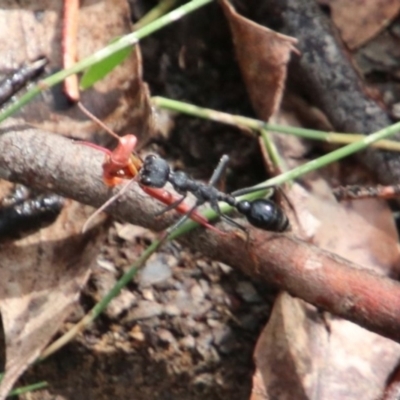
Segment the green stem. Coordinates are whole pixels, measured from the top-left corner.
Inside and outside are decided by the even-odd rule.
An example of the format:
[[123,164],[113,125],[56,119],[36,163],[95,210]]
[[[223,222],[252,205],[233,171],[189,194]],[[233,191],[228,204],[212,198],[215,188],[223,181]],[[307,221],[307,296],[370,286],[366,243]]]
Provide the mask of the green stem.
[[[186,103],[161,97],[153,97],[152,102],[158,107],[214,121],[231,125],[243,127],[258,131],[267,130],[275,132],[288,134],[314,140],[319,140],[331,143],[344,144],[352,143],[360,140],[365,136],[360,134],[326,132],[317,130],[295,127],[278,125],[267,123],[263,121],[238,115],[234,115],[196,106]],[[394,141],[384,140],[374,144],[375,147],[395,151],[400,151],[400,143]]]
[[44,381],[43,381],[41,382],[40,382],[22,387],[15,389],[10,392],[7,397],[22,395],[22,394],[30,392],[44,388],[48,386],[48,383]]
[[139,30],[123,37],[86,58],[78,62],[70,68],[61,71],[42,80],[14,103],[0,114],[0,123],[13,114],[29,102],[35,97],[43,91],[61,82],[66,78],[71,75],[82,71],[101,61],[115,53],[130,46],[137,44],[139,40],[151,34],[203,6],[214,0],[194,0],[176,9],[155,21],[145,26]]
[[325,166],[333,162],[335,162],[343,158],[365,149],[373,143],[396,134],[400,131],[400,122],[397,123],[367,136],[363,136],[363,139],[347,145],[309,162],[272,178],[261,184],[254,186],[254,188],[261,187],[268,185],[275,186],[280,185],[285,182],[293,180],[305,174]]
[[287,169],[284,162],[280,156],[277,148],[271,137],[271,135],[269,131],[263,129],[259,131],[262,139],[262,143],[270,158],[271,162],[275,168],[275,169],[270,172],[277,171],[279,171],[278,172],[287,170]]
[[161,0],[157,6],[156,6],[152,9],[146,14],[137,22],[134,25],[134,30],[138,30],[142,28],[155,20],[163,15],[168,11],[174,7],[178,0]]

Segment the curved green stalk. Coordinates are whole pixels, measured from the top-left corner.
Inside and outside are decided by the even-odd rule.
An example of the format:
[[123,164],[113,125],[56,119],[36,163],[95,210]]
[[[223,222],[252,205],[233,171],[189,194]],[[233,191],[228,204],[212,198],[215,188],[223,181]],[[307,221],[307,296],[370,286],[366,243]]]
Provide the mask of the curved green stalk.
[[130,46],[137,44],[139,40],[151,34],[203,6],[214,0],[194,0],[176,9],[155,21],[145,26],[139,30],[122,37],[118,40],[103,48],[86,58],[78,62],[72,67],[56,73],[42,80],[35,86],[22,96],[14,103],[9,107],[0,113],[0,123],[31,101],[35,97],[43,91],[61,82],[70,75],[78,73],[109,57],[115,53]]
[[[289,134],[309,139],[324,141],[329,143],[344,144],[350,144],[362,140],[365,135],[360,134],[344,133],[328,132],[297,127],[287,126],[271,124],[263,121],[238,115],[234,115],[218,111],[212,109],[204,108],[182,102],[161,97],[152,97],[152,102],[158,107],[218,122],[258,131],[266,130],[280,133]],[[385,150],[400,151],[400,143],[393,141],[385,140],[381,140],[373,143],[374,147],[380,148]]]

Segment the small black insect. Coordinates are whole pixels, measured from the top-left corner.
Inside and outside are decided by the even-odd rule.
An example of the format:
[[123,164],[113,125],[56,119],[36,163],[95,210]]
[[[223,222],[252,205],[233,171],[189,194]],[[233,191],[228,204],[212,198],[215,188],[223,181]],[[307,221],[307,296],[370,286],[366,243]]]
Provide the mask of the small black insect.
[[41,58],[31,63],[27,63],[20,68],[16,70],[0,81],[0,104],[2,104],[9,100],[9,99],[26,85],[31,80],[37,76],[42,72],[44,67],[48,62],[46,58]]
[[199,206],[207,202],[218,214],[221,218],[243,230],[243,226],[221,212],[218,202],[221,201],[226,203],[235,208],[246,217],[250,224],[260,229],[278,232],[282,232],[288,229],[289,225],[288,219],[283,211],[277,204],[270,200],[266,199],[261,199],[250,201],[239,201],[234,197],[240,194],[248,193],[261,189],[242,189],[236,192],[229,194],[219,191],[215,186],[229,162],[229,156],[223,155],[208,184],[201,183],[189,177],[188,175],[181,171],[175,172],[171,169],[167,161],[154,155],[150,155],[145,158],[142,168],[139,173],[139,181],[142,185],[151,187],[160,188],[164,187],[167,182],[171,183],[175,190],[182,195],[181,199],[167,207],[163,212],[167,211],[174,208],[184,201],[188,193],[192,193],[196,197],[197,201],[190,211],[177,222],[170,230],[175,229],[190,217],[190,214]]
[[16,185],[12,194],[4,198],[0,202],[0,238],[19,238],[28,232],[50,224],[57,218],[64,204],[64,198],[54,194],[43,194],[31,193],[24,185]]

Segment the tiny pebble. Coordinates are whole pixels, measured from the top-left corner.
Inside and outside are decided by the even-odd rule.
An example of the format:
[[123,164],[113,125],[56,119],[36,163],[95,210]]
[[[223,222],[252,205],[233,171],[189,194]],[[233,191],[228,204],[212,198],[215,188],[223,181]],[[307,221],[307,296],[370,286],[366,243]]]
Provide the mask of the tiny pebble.
[[202,289],[199,285],[195,284],[190,290],[190,293],[192,298],[194,302],[198,304],[199,303],[205,298],[204,293]]
[[218,264],[223,273],[228,274],[232,271],[232,267],[229,266],[229,265],[219,262]]
[[262,302],[261,298],[254,287],[251,283],[246,281],[241,281],[243,282],[239,282],[236,286],[236,291],[241,297],[244,300],[248,303],[257,303]]
[[181,313],[180,309],[176,306],[172,304],[169,304],[165,306],[165,313],[170,316],[177,316],[181,314]]
[[137,300],[136,295],[131,292],[125,289],[123,289],[118,297],[117,297],[107,306],[106,313],[108,317],[113,319],[117,318],[124,312],[132,307],[136,304]]
[[215,343],[218,346],[231,347],[234,343],[234,338],[233,331],[227,326],[222,326],[218,328],[212,330],[214,344]]
[[205,373],[198,375],[194,378],[193,383],[193,384],[197,385],[206,386],[213,386],[214,382],[214,378],[213,374],[209,373]]
[[144,287],[148,286],[168,280],[172,275],[171,269],[169,265],[158,257],[158,258],[152,261],[148,262],[139,275],[139,282],[140,286]]
[[139,325],[135,325],[130,331],[129,334],[132,338],[138,341],[142,341],[141,342],[145,340],[145,336],[141,329]]
[[104,259],[98,258],[97,261],[97,266],[100,268],[105,270],[109,272],[115,273],[116,271],[116,269],[113,263],[109,261]]
[[204,279],[200,279],[199,283],[202,290],[205,296],[206,295],[209,293],[210,289],[209,283]]
[[175,338],[169,330],[163,329],[158,329],[157,331],[157,335],[161,342],[167,343],[171,344],[176,342],[176,340]]
[[220,326],[224,325],[219,321],[215,319],[209,318],[207,320],[207,324],[212,328],[222,327]]
[[129,316],[131,320],[135,320],[151,318],[157,316],[161,315],[163,313],[164,307],[158,303],[145,300],[141,300],[143,301],[139,301],[138,306],[132,310],[132,311]]
[[197,260],[196,265],[198,268],[203,269],[207,267],[208,266],[207,262],[206,262],[203,260]]
[[189,336],[186,336],[180,340],[180,344],[184,347],[188,349],[193,349],[195,346],[195,340],[193,336],[191,335],[187,335]]
[[153,289],[143,289],[142,291],[142,295],[144,299],[149,301],[153,301],[155,300],[153,291],[151,290]]

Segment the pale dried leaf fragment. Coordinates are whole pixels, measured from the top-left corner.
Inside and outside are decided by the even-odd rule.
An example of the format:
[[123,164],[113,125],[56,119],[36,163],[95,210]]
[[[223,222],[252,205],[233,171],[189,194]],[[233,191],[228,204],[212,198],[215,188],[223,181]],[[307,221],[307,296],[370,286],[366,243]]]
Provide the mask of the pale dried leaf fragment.
[[20,240],[1,244],[0,249],[0,305],[6,342],[6,361],[5,374],[0,386],[0,399],[4,399],[15,382],[31,363],[35,361],[70,312],[73,304],[79,297],[81,289],[85,284],[89,275],[91,266],[95,263],[101,231],[99,225],[83,235],[81,231],[83,223],[93,209],[70,200],[54,224]]
[[237,13],[227,0],[221,0],[220,3],[231,28],[235,51],[244,80],[253,106],[258,116],[264,120],[268,121],[269,117],[279,108],[281,101],[287,74],[287,66],[292,52],[298,53],[297,49],[293,46],[297,43],[297,39],[273,31],[241,16]]
[[353,50],[361,46],[373,38],[393,21],[400,12],[400,2],[397,0],[359,0],[355,1],[339,0],[317,0],[321,4],[328,5],[331,10],[332,18],[339,31],[342,38],[349,48]]
[[[314,307],[298,300],[294,300],[289,294],[282,293],[276,301],[269,321],[262,333],[257,343],[254,355],[257,371],[253,378],[253,390],[250,400],[289,399],[303,400],[314,399],[323,400],[317,395],[319,367],[315,353],[324,351],[323,346],[328,340],[328,334],[321,323],[322,319]],[[314,318],[318,322],[313,325],[315,331],[311,332],[306,328]],[[309,351],[312,347],[314,352]]]

